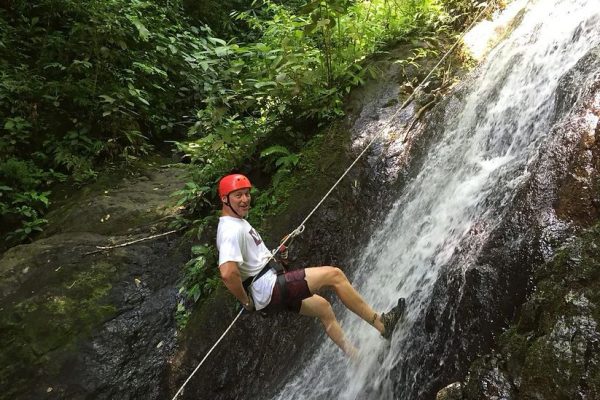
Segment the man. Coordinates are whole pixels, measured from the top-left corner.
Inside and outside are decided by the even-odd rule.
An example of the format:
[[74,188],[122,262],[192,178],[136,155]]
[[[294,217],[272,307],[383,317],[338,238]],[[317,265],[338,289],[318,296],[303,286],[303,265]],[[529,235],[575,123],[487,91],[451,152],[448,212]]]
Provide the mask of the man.
[[219,269],[224,284],[248,311],[261,310],[272,312],[285,310],[320,319],[328,336],[350,357],[356,357],[357,349],[347,341],[328,301],[316,293],[323,288],[332,288],[346,307],[380,332],[382,336],[389,339],[398,320],[402,317],[405,307],[405,301],[402,297],[389,313],[378,314],[369,306],[352,286],[342,271],[338,268],[330,266],[323,266],[289,271],[279,277],[271,264],[265,265],[271,254],[264,244],[260,236],[245,219],[250,209],[251,196],[250,191],[252,185],[246,176],[238,174],[224,176],[220,181],[218,190],[222,205],[222,215],[219,221],[217,236],[217,245],[219,252]]

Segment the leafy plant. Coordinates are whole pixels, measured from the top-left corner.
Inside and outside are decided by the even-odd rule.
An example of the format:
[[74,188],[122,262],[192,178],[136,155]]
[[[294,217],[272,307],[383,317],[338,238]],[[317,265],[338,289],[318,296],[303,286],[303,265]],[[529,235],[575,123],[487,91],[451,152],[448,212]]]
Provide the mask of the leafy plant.
[[27,206],[21,206],[14,209],[19,215],[26,218],[23,218],[21,227],[7,234],[7,240],[15,240],[20,242],[28,238],[36,232],[41,232],[44,225],[48,222],[46,219],[40,218],[36,210]]
[[274,164],[276,171],[272,179],[272,183],[273,187],[277,187],[281,179],[282,179],[290,173],[293,167],[297,165],[300,159],[299,155],[291,153],[287,148],[279,145],[275,145],[263,150],[260,154],[260,158],[269,158],[274,159]]
[[186,264],[184,278],[180,286],[179,294],[182,296],[182,300],[178,303],[176,314],[176,318],[180,326],[184,326],[189,316],[189,307],[186,303],[194,303],[212,293],[221,283],[217,270],[214,266],[216,259],[216,252],[213,246],[203,245],[197,245],[192,247],[193,258]]
[[177,325],[179,329],[183,329],[187,324],[189,320],[189,318],[191,314],[191,310],[185,306],[185,303],[183,299],[177,303],[177,307],[175,313],[175,318]]
[[6,119],[3,127],[6,134],[0,137],[0,153],[8,154],[14,151],[19,146],[30,144],[29,143],[31,133],[30,131],[32,124],[23,118],[18,116],[16,117],[10,117]]
[[[38,180],[36,190],[41,192],[54,183],[57,176],[66,176],[80,184],[95,178],[101,165],[107,160],[130,161],[150,152],[153,145],[165,138],[179,137],[190,123],[189,116],[204,97],[221,86],[220,70],[227,61],[228,44],[214,37],[208,27],[193,26],[186,17],[180,1],[117,0],[108,2],[61,0],[42,0],[34,2],[18,0],[12,2],[9,8],[0,6],[0,146],[0,163],[17,160],[35,164],[35,170],[46,172],[44,180]],[[31,217],[24,214],[19,217],[17,208],[10,206],[10,201],[3,200],[3,228],[19,226],[19,218],[30,221]],[[33,188],[7,184],[15,193]],[[37,207],[38,217],[45,212]]]
[[[6,235],[8,240],[15,240],[19,242],[29,237],[36,232],[41,232],[43,226],[47,223],[46,219],[41,218],[43,211],[48,207],[49,203],[48,196],[50,192],[39,193],[31,191],[22,193],[11,193],[13,195],[9,202],[0,202],[0,208],[3,214],[13,214],[21,217],[21,226]],[[0,187],[0,197],[3,197],[4,192],[12,192],[11,187]]]

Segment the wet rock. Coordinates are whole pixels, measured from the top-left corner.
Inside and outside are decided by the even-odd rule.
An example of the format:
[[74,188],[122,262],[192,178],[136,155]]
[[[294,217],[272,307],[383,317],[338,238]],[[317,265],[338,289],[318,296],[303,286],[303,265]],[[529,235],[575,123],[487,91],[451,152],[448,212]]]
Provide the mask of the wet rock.
[[[474,363],[472,369],[473,373],[468,378],[465,384],[463,383],[463,400],[487,399],[504,400],[516,399],[514,388],[499,365],[499,360],[495,354],[491,354],[486,356]],[[491,368],[485,368],[488,364]]]
[[[47,214],[48,226],[43,232],[42,237],[47,237],[58,233],[75,232],[91,232],[108,235],[120,235],[157,230],[165,226],[165,222],[177,213],[177,208],[169,195],[180,188],[187,174],[186,169],[177,167],[159,168],[155,166],[147,166],[147,170],[130,172],[129,176],[111,175],[113,178],[105,178],[90,187],[70,195],[68,201],[61,202]],[[162,227],[155,226],[162,221]],[[79,203],[83,206],[72,206]]]
[[[570,117],[556,128],[555,145],[549,147],[548,154],[542,158],[539,178],[534,178],[533,191],[545,205],[539,208],[544,230],[542,252],[545,262],[536,264],[531,281],[532,294],[522,306],[516,323],[498,339],[499,346],[494,366],[486,356],[471,366],[466,388],[470,399],[487,398],[483,388],[487,381],[486,376],[500,372],[515,389],[521,398],[549,398],[590,399],[600,397],[600,361],[598,357],[600,302],[598,295],[600,255],[597,246],[599,235],[597,198],[599,193],[600,166],[597,161],[600,153],[596,140],[600,117],[600,74],[596,73],[587,93],[576,106]],[[596,48],[588,54],[564,81],[572,83],[576,77],[584,76],[600,66],[600,48]],[[572,98],[569,93],[563,92],[560,99]],[[565,103],[558,102],[558,108],[566,109]]]
[[[267,398],[302,369],[303,364],[325,337],[318,320],[291,314],[281,314],[265,317],[258,313],[243,315],[184,389],[181,399],[204,399]],[[377,216],[378,193],[382,186],[373,186],[368,176],[372,172],[363,164],[354,169],[310,220],[305,231],[290,247],[291,268],[321,265],[338,265],[350,276],[352,272],[351,256],[354,250],[370,233],[364,221]],[[286,213],[279,214],[265,222],[261,234],[270,248],[300,223],[339,177],[351,160],[352,154],[348,148],[350,143],[346,127],[339,127],[316,139],[314,153],[305,152],[305,164],[311,168],[298,177],[298,183],[285,189],[278,197],[286,202]],[[229,293],[223,290],[195,310],[181,338],[179,348],[172,357],[168,382],[171,395],[173,395],[236,316],[238,304]],[[328,290],[321,294],[338,306],[338,298]],[[355,188],[355,184],[364,185],[359,192]]]
[[[595,227],[560,251],[553,260],[540,269],[536,275],[536,289],[524,305],[518,322],[498,338],[500,345],[493,362],[489,357],[484,357],[473,364],[466,385],[467,399],[485,399],[484,387],[489,387],[487,377],[500,372],[522,398],[540,398],[591,399],[600,396],[600,358],[599,354],[600,332],[598,325],[600,298],[598,294],[600,282],[600,272],[597,267],[600,263],[600,254],[596,244],[600,237],[600,225]],[[572,252],[581,256],[573,262]]]
[[[131,236],[104,236],[107,231],[124,234],[132,227],[139,234],[135,238],[145,237],[165,228],[174,211],[167,205],[174,200],[169,197],[181,175],[179,171],[148,170],[149,177],[138,182],[131,178],[123,185],[110,190],[77,195],[72,201],[51,212],[53,219],[65,223],[31,244],[15,246],[0,257],[0,382],[2,399],[82,399],[87,398],[106,399],[163,398],[163,387],[159,383],[176,342],[176,325],[174,319],[177,296],[177,282],[181,267],[189,257],[189,245],[175,234],[99,253],[96,246],[108,246],[112,241],[120,243],[132,240]],[[95,219],[106,212],[104,205],[109,196],[111,204],[125,204],[113,212],[104,227]]]
[[436,400],[463,400],[462,387],[462,383],[456,382],[447,386],[439,391],[436,396]]

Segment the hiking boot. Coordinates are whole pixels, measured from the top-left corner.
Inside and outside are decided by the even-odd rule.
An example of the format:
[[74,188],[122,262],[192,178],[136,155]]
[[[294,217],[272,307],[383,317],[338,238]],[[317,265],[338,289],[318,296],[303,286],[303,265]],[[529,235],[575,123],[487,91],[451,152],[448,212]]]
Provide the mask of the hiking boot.
[[393,332],[398,322],[403,316],[405,312],[406,307],[406,303],[405,298],[399,298],[397,305],[388,312],[381,314],[381,320],[384,326],[384,332],[380,334],[386,339],[390,339]]

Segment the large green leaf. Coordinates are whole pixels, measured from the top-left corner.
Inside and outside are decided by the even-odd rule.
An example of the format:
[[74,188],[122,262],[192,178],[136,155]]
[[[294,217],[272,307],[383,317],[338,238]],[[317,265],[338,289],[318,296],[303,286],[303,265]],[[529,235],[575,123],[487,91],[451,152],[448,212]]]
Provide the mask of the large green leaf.
[[260,154],[261,158],[269,156],[274,154],[278,154],[289,155],[290,153],[288,149],[286,147],[278,145],[274,145],[274,146],[267,147],[269,148],[262,150]]
[[149,31],[145,26],[139,19],[137,16],[132,15],[128,15],[128,18],[131,22],[137,29],[139,35],[142,40],[146,41],[148,40],[150,36],[150,32]]

